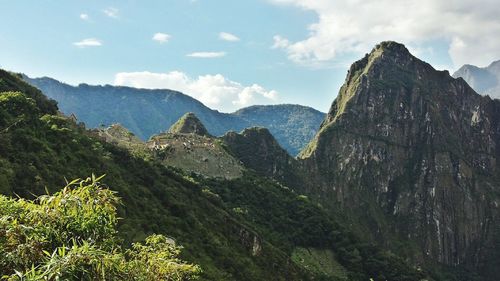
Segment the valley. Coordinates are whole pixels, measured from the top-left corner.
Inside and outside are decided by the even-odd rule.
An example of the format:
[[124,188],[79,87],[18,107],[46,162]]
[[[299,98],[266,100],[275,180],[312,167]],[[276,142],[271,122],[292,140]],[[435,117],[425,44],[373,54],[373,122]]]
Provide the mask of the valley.
[[[375,46],[372,51],[351,65],[344,83],[326,116],[310,108],[289,105],[255,106],[227,114],[214,111],[188,96],[168,90],[149,90],[124,87],[80,85],[73,87],[48,78],[32,79],[22,75],[0,70],[0,191],[6,198],[18,196],[37,204],[45,193],[55,194],[71,180],[106,174],[92,183],[115,192],[120,201],[116,206],[116,235],[121,243],[112,244],[115,251],[123,251],[155,234],[164,235],[182,247],[178,255],[187,264],[195,266],[184,280],[493,280],[499,276],[500,251],[500,179],[498,171],[500,160],[500,101],[477,93],[461,78],[457,79],[412,55],[404,45],[390,40]],[[34,257],[31,264],[0,258],[0,266],[11,280],[18,280],[14,269],[27,273],[30,269],[50,267],[46,257]],[[0,207],[0,233],[6,233],[16,222],[7,218],[12,210],[4,206]],[[29,247],[26,241],[35,241],[46,253],[66,247],[31,238],[17,241],[19,247]],[[1,235],[0,253],[10,254],[13,250]]]

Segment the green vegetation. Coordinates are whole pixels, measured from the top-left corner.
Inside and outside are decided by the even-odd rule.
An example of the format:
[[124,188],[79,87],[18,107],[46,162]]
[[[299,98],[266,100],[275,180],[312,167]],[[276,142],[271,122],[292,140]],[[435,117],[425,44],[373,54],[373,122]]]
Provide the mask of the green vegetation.
[[178,92],[169,90],[151,90],[109,86],[92,86],[84,84],[74,87],[49,78],[30,79],[24,75],[25,80],[42,90],[46,95],[58,101],[60,110],[67,114],[75,113],[79,120],[85,122],[88,128],[98,128],[102,124],[108,126],[114,123],[120,123],[143,140],[148,140],[151,136],[165,131],[188,112],[194,112],[206,127],[209,133],[215,136],[220,136],[229,131],[234,131],[238,132],[248,127],[259,126],[268,128],[282,146],[292,155],[296,155],[309,141],[315,134],[325,114],[312,108],[298,105],[276,105],[247,107],[230,114],[222,113],[207,107],[198,101],[188,96]]
[[[335,268],[339,264],[345,269],[349,280],[368,280],[372,278],[376,280],[423,280],[427,274],[410,266],[403,260],[389,251],[385,251],[374,245],[363,242],[329,215],[327,211],[304,196],[296,194],[287,188],[275,182],[247,173],[244,177],[230,181],[224,181],[213,179],[196,178],[198,181],[209,188],[226,207],[239,217],[245,219],[255,229],[272,244],[275,245],[292,258],[298,247],[307,248],[313,248],[323,251],[332,251],[336,258],[327,265]],[[323,273],[319,272],[315,269],[307,269],[318,278],[326,278]],[[330,276],[328,280],[337,280],[338,276]],[[303,263],[296,263],[302,268]]]
[[325,116],[325,114],[308,107],[297,105],[269,105],[267,106],[252,106],[238,110],[234,114],[248,121],[249,124],[245,127],[261,127],[266,128],[270,131],[277,141],[290,155],[295,156],[299,153],[314,136]]
[[155,160],[160,162],[164,165],[178,168],[188,172],[192,172],[211,177],[219,177],[229,179],[242,176],[243,167],[238,160],[228,153],[217,138],[205,135],[177,133],[163,133],[158,135],[153,136],[147,143],[149,153]]
[[332,250],[328,250],[311,248],[307,248],[297,247],[292,254],[292,260],[296,263],[301,265],[308,270],[316,272],[320,276],[324,276],[324,278],[332,278],[336,280],[348,280],[347,271],[338,263]]
[[[188,178],[160,164],[135,157],[126,150],[106,142],[70,119],[63,116],[52,115],[50,111],[42,110],[38,107],[34,98],[39,91],[29,86],[5,71],[5,77],[0,76],[1,81],[16,81],[1,90],[12,92],[0,93],[0,193],[10,196],[15,195],[28,199],[33,199],[48,192],[53,193],[59,191],[58,186],[66,186],[65,178],[77,178],[94,173],[105,173],[109,175],[101,181],[103,185],[112,187],[123,203],[117,207],[117,216],[121,218],[117,225],[117,236],[123,246],[128,248],[132,243],[143,241],[153,233],[167,235],[185,247],[181,255],[182,259],[200,265],[203,271],[200,276],[200,280],[265,280],[269,276],[275,276],[277,280],[307,280],[306,275],[297,267],[289,263],[286,255],[272,245],[262,242],[263,247],[259,255],[254,256],[248,242],[253,236],[246,236],[242,233],[256,233],[243,221],[236,218],[216,201],[202,192],[202,187],[194,183]],[[19,89],[27,88],[25,92],[19,94]]]
[[[160,162],[106,142],[94,132],[68,118],[58,115],[40,93],[8,73],[0,73],[0,81],[11,81],[9,85],[1,84],[0,101],[0,193],[11,196],[15,194],[25,199],[11,199],[1,196],[0,214],[11,218],[2,219],[2,227],[10,227],[13,238],[1,243],[1,251],[18,251],[11,255],[5,254],[4,275],[14,280],[30,276],[43,275],[48,268],[62,279],[78,279],[82,271],[93,273],[90,277],[122,280],[134,276],[146,279],[158,278],[147,274],[164,274],[162,261],[175,260],[182,278],[198,277],[202,280],[343,280],[345,276],[349,280],[431,280],[426,272],[414,267],[389,251],[364,241],[352,233],[349,226],[338,222],[329,212],[308,197],[297,193],[282,185],[248,172],[233,180],[205,178],[197,174],[166,167]],[[97,183],[97,179],[74,182],[61,190],[56,187],[68,185],[64,179],[105,172],[108,176]],[[180,253],[168,236],[184,247]],[[134,140],[128,133],[118,130],[118,134]],[[326,257],[326,262],[317,264],[319,257]],[[63,268],[67,261],[74,266]],[[78,197],[94,200],[72,200]],[[38,218],[34,214],[40,212],[44,214]]]
[[0,271],[4,274],[0,279],[11,280],[164,280],[196,280],[200,272],[200,267],[179,260],[180,248],[163,235],[154,235],[147,237],[145,243],[134,243],[128,251],[121,248],[116,229],[117,221],[116,206],[120,202],[115,193],[99,184],[100,179],[93,176],[84,180],[75,180],[53,195],[42,195],[33,200],[13,199],[0,195]]
[[210,136],[207,130],[200,120],[196,116],[194,113],[190,112],[183,115],[177,122],[172,125],[168,131],[170,133],[194,134],[202,136]]
[[230,132],[224,135],[221,139],[224,143],[226,149],[235,157],[243,163],[246,168],[256,171],[259,175],[269,177],[278,180],[288,186],[294,186],[299,185],[304,180],[300,176],[299,163],[282,148],[271,134],[267,128],[253,127],[244,130],[240,133]]

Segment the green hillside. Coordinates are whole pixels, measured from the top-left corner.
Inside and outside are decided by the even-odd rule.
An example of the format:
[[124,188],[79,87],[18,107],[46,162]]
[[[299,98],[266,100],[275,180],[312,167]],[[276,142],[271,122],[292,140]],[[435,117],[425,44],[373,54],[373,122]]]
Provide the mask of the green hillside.
[[121,202],[117,210],[117,235],[126,249],[133,242],[140,242],[153,233],[165,235],[174,239],[183,248],[180,259],[201,266],[201,280],[337,280],[337,275],[325,275],[293,261],[292,255],[297,248],[316,248],[333,250],[338,260],[332,266],[342,265],[351,280],[386,280],[421,280],[425,275],[392,254],[374,246],[363,243],[338,224],[324,211],[305,197],[269,180],[247,173],[239,179],[230,180],[200,178],[170,169],[152,160],[148,161],[132,155],[126,150],[105,142],[81,125],[66,117],[54,114],[56,110],[55,104],[42,96],[38,91],[7,72],[0,72],[0,85],[0,192],[5,195],[32,199],[37,195],[56,192],[66,185],[66,179],[84,178],[92,174],[107,174],[100,184],[115,191]]

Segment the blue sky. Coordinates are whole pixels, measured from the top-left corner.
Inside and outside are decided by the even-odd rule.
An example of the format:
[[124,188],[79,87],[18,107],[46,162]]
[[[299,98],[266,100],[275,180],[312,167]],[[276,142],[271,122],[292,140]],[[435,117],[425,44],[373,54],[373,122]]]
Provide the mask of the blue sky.
[[32,77],[47,76],[72,84],[80,83],[125,85],[150,88],[171,88],[182,91],[200,100],[212,108],[228,112],[251,104],[296,103],[327,111],[344,79],[349,65],[371,49],[375,43],[385,40],[396,40],[406,44],[414,54],[426,60],[438,68],[455,69],[464,63],[483,65],[500,58],[498,36],[500,30],[499,9],[492,0],[470,1],[455,1],[450,7],[446,1],[424,0],[415,8],[412,1],[369,1],[348,0],[344,1],[308,0],[235,0],[98,1],[28,0],[10,1],[0,0],[2,7],[0,14],[4,27],[0,31],[0,66],[5,69],[25,73]]

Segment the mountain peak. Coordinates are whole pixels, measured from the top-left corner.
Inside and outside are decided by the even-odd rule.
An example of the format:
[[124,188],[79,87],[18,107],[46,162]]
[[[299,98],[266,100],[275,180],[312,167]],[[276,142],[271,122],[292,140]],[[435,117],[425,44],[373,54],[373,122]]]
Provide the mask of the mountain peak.
[[[483,198],[491,193],[480,177],[498,174],[499,114],[500,103],[480,96],[462,79],[453,79],[448,72],[435,70],[432,66],[411,55],[403,45],[386,41],[376,46],[371,53],[353,65],[318,134],[300,156],[306,174],[312,175],[306,186],[319,198],[327,198],[324,203],[351,207],[355,205],[367,208],[366,213],[359,215],[360,221],[373,215],[366,223],[366,230],[377,229],[373,234],[375,239],[385,239],[386,235],[378,236],[384,231],[386,220],[390,222],[401,219],[395,228],[404,240],[415,234],[424,237],[418,245],[425,257],[449,265],[455,265],[486,257],[488,253],[477,246],[485,242],[481,227],[490,218],[464,207],[462,217],[454,217],[455,207],[463,202],[479,209],[489,209]],[[492,186],[499,186],[494,177],[483,177]],[[468,237],[466,242],[461,237]]]
[[399,52],[406,53],[410,53],[404,44],[393,41],[383,41],[375,46],[374,50],[380,49],[384,51]]
[[418,88],[420,92],[426,92],[430,86],[424,81],[429,81],[438,80],[442,82],[452,80],[448,71],[437,71],[429,64],[413,56],[403,44],[391,41],[386,41],[375,46],[372,51],[363,58],[352,64],[347,74],[346,80],[339,93],[337,98],[332,105],[328,114],[327,120],[323,123],[323,127],[347,113],[352,112],[351,107],[353,104],[370,97],[370,99],[392,96],[397,93],[406,94],[405,89],[409,89],[413,87]]
[[500,60],[499,60],[492,62],[487,68],[489,71],[496,72],[496,73],[500,72]]
[[202,135],[205,136],[209,135],[208,131],[203,124],[194,113],[190,112],[185,114],[175,123],[169,128],[169,133],[190,134]]
[[473,65],[468,64],[464,65],[457,70],[453,75],[453,77],[458,78],[462,78],[478,93],[484,95],[488,95],[493,98],[500,98],[500,60],[492,62],[488,67],[480,67]]

